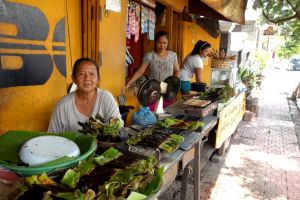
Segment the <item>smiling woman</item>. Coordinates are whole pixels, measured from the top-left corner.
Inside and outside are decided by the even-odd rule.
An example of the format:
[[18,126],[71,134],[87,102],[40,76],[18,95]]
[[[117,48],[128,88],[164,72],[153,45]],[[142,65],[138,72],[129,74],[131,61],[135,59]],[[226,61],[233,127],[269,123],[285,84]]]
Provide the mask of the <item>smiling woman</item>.
[[48,132],[56,132],[73,131],[78,132],[81,128],[77,122],[85,122],[91,117],[95,117],[97,113],[102,117],[105,123],[109,122],[112,117],[117,118],[121,120],[121,116],[116,102],[114,98],[110,92],[97,88],[97,85],[100,79],[99,68],[94,61],[88,58],[81,58],[76,61],[73,68],[72,75],[73,82],[77,84],[77,90],[70,93],[61,99],[56,106],[52,114]]

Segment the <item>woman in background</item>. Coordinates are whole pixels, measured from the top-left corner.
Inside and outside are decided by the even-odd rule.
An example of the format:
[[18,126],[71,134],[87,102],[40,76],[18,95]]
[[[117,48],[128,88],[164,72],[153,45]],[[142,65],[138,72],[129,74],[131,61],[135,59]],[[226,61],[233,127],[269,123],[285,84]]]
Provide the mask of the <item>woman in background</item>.
[[[168,37],[167,33],[163,31],[158,31],[155,36],[155,45],[154,50],[145,54],[142,64],[127,83],[125,87],[127,89],[142,76],[143,76],[147,69],[149,70],[147,75],[149,79],[155,79],[159,81],[164,81],[167,77],[172,76],[179,76],[180,69],[179,68],[177,54],[174,52],[168,50]],[[164,107],[165,107],[175,102],[175,99],[168,101],[164,101]],[[152,111],[156,108],[156,104],[154,104],[149,106]]]
[[180,74],[181,86],[181,90],[182,94],[185,94],[191,91],[191,82],[190,82],[194,74],[196,75],[196,82],[201,82],[201,78],[203,66],[203,62],[202,59],[207,57],[211,50],[211,44],[205,41],[199,40],[195,45],[192,51],[184,60],[181,66]]

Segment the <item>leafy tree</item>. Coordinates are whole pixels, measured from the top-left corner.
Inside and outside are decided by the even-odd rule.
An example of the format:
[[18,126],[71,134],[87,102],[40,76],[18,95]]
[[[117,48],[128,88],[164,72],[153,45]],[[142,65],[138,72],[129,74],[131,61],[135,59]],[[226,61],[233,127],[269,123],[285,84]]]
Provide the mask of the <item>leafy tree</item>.
[[291,57],[291,56],[296,54],[300,54],[300,51],[299,38],[298,38],[291,36],[289,37],[287,37],[285,44],[282,46],[280,48],[278,52],[279,57],[283,58],[287,58]]
[[279,57],[289,57],[294,54],[300,53],[300,41],[299,43],[300,37],[300,0],[255,0],[253,5],[254,9],[261,9],[262,14],[267,21],[277,24],[279,28],[281,35],[285,36],[286,41],[284,45],[280,48],[279,53]]
[[254,5],[253,5],[255,9],[258,8],[262,9],[262,13],[265,18],[269,21],[276,24],[289,21],[295,19],[296,19],[300,20],[300,1],[298,0],[255,0]]

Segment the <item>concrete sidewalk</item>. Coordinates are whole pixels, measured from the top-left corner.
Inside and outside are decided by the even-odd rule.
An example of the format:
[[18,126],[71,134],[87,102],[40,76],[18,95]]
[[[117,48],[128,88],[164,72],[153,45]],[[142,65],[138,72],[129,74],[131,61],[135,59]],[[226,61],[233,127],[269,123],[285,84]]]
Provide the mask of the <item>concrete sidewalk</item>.
[[[281,93],[277,90],[275,81],[267,81],[263,88],[260,97],[260,106],[258,116],[253,122],[241,122],[238,127],[237,132],[231,140],[231,144],[227,153],[222,162],[218,163],[209,162],[203,169],[201,173],[201,199],[224,200],[263,199],[282,200],[280,199],[296,200],[300,200],[300,156],[294,124],[289,112],[289,105],[287,99],[287,94]],[[176,182],[158,199],[179,199],[180,195],[180,182]],[[188,199],[192,199],[193,189],[192,185],[190,185],[188,194],[191,194]]]
[[262,100],[258,118],[254,121],[249,123],[243,122],[239,125],[236,136],[233,140],[227,155],[222,163],[212,163],[206,166],[202,173],[203,199],[225,200],[226,199],[230,200],[251,199],[283,199],[300,200],[300,155],[295,132],[294,125],[290,117],[287,101],[284,95],[279,95],[271,99],[264,97],[260,98]]

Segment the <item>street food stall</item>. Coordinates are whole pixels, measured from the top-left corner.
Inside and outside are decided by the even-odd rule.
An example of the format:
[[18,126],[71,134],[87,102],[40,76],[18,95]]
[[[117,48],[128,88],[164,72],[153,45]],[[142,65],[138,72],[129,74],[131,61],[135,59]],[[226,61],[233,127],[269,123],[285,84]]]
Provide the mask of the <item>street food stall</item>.
[[[220,148],[235,130],[244,113],[245,107],[245,98],[243,93],[235,92],[229,87],[214,89],[201,93],[197,92],[183,101],[178,95],[179,85],[171,78],[163,84],[156,81],[151,81],[155,86],[140,87],[137,94],[129,96],[129,104],[147,106],[154,101],[158,101],[163,97],[178,97],[177,102],[165,109],[165,113],[158,113],[157,123],[147,126],[130,125],[123,128],[119,120],[112,118],[106,123],[100,115],[92,116],[85,122],[78,122],[81,128],[80,133],[70,132],[51,133],[45,132],[49,122],[51,112],[58,99],[65,95],[72,78],[70,66],[74,64],[75,59],[84,56],[93,58],[101,68],[101,88],[111,91],[115,97],[124,91],[125,79],[131,75],[141,61],[142,54],[152,48],[154,33],[158,30],[165,30],[170,33],[170,49],[177,53],[179,62],[189,53],[196,40],[207,38],[214,48],[219,48],[220,37],[211,37],[206,31],[190,21],[182,21],[181,12],[189,1],[164,1],[140,0],[122,1],[121,5],[115,5],[121,14],[114,13],[102,0],[82,1],[68,1],[34,2],[25,0],[21,3],[4,1],[0,3],[6,14],[22,13],[21,17],[13,19],[6,15],[0,21],[4,20],[4,37],[0,36],[1,61],[0,72],[1,77],[0,94],[5,96],[0,99],[1,110],[0,145],[0,199],[119,199],[155,199],[169,187],[179,174],[183,173],[182,180],[181,199],[186,199],[189,171],[192,162],[195,173],[194,190],[194,199],[200,199],[200,171],[216,150]],[[204,64],[203,80],[209,85],[211,79],[210,61]],[[115,30],[124,29],[126,24],[127,30],[121,31],[111,31],[112,26]],[[126,70],[123,69],[126,55]],[[42,32],[31,32],[37,28]],[[82,24],[76,23],[82,17]],[[32,76],[32,74],[41,74],[41,76]],[[80,16],[80,8],[84,16]],[[157,91],[149,90],[154,87]]]
[[[30,160],[19,160],[20,153],[20,146],[30,148],[31,155],[36,153],[33,151],[38,143],[34,143],[34,148],[30,147],[29,137],[35,139],[37,135],[42,137],[54,135],[45,133],[12,131],[0,136],[1,152],[5,149],[14,152],[7,156],[7,153],[1,154],[1,166],[26,177],[22,181],[22,185],[16,188],[12,194],[15,199],[30,199],[34,192],[36,199],[53,198],[73,199],[79,196],[83,199],[108,199],[112,198],[143,199],[155,199],[175,180],[179,173],[183,172],[181,198],[186,199],[187,181],[189,174],[188,167],[193,160],[195,173],[194,190],[194,199],[200,199],[200,171],[215,150],[221,147],[223,143],[234,131],[243,114],[244,104],[244,93],[234,96],[229,88],[220,91],[207,91],[187,100],[179,100],[174,104],[166,108],[166,113],[162,113],[157,124],[145,127],[134,125],[122,129],[117,121],[112,120],[109,125],[101,121],[101,116],[91,117],[86,123],[80,123],[82,136],[74,135],[70,133],[61,133],[60,136],[73,140],[79,147],[81,151],[81,156],[67,159],[62,158],[44,163],[32,164]],[[160,86],[160,82],[152,82],[148,87],[140,87],[139,94],[149,94],[138,96],[139,102],[145,105],[160,98],[159,88],[152,85]],[[177,95],[174,91],[178,85],[174,81],[170,81],[164,95]],[[111,139],[120,136],[125,132],[130,138],[115,140]],[[218,102],[216,105],[216,99],[223,102],[221,110],[218,110]],[[11,138],[21,137],[12,143]],[[96,138],[99,142],[97,147]]]

